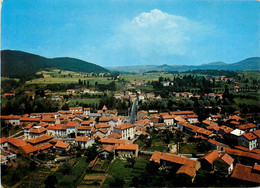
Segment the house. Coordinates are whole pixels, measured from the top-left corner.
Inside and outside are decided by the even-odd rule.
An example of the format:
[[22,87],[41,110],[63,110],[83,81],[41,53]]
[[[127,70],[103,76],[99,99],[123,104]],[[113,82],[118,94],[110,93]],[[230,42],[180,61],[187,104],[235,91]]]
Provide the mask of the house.
[[99,136],[97,135],[104,137],[108,137],[106,136],[110,135],[110,131],[109,130],[104,128],[101,128],[97,130],[96,129],[95,136]]
[[6,137],[1,137],[0,140],[0,147],[3,148],[8,148],[8,141]]
[[36,123],[36,124],[40,122],[41,119],[39,118],[34,118],[23,117],[20,119],[20,123],[21,125],[25,125],[25,126],[31,123]]
[[260,149],[260,130],[256,130],[252,133],[257,136],[257,148]]
[[115,147],[111,145],[106,145],[105,147],[104,145],[100,152],[100,156],[102,156],[106,158],[109,156],[110,152],[113,152],[114,154],[114,149]]
[[243,131],[239,129],[236,129],[231,132],[230,133],[230,137],[234,142],[235,145],[238,145],[240,138],[244,133],[245,135],[245,131]]
[[174,124],[174,119],[172,115],[164,115],[162,116],[164,121],[165,125],[169,126],[173,126]]
[[85,116],[89,116],[90,114],[90,108],[83,108],[83,115]]
[[137,120],[143,119],[143,117],[148,116],[148,111],[141,110],[143,111],[138,111],[137,114]]
[[193,182],[196,174],[196,172],[200,167],[200,162],[187,158],[179,156],[172,154],[155,151],[151,157],[150,160],[160,164],[161,168],[175,167],[173,168],[176,169],[176,173],[184,173],[191,177]]
[[65,152],[69,150],[70,146],[69,144],[62,141],[58,141],[55,146],[57,152],[61,152],[65,151]]
[[75,90],[71,89],[69,89],[65,92],[68,94],[74,94],[75,92]]
[[43,135],[47,133],[47,129],[44,128],[40,126],[33,126],[29,131],[28,133],[28,137],[29,139],[38,137]]
[[24,129],[24,135],[25,139],[29,139],[29,133],[31,129],[31,128],[35,125],[31,123],[31,124],[26,125],[23,129]]
[[225,148],[228,147],[228,146],[215,140],[210,139],[208,140],[207,141],[210,146],[212,150],[216,150],[220,152],[226,151],[225,150]]
[[198,116],[196,115],[187,115],[187,121],[192,124],[194,124],[200,122],[198,120]]
[[226,153],[222,155],[213,162],[214,168],[215,171],[220,172],[226,175],[232,174],[231,173],[233,170],[233,164],[234,160],[231,156]]
[[69,135],[74,133],[75,135],[77,132],[77,128],[79,127],[79,123],[76,121],[71,121],[67,123],[66,128],[66,134]]
[[201,168],[205,170],[209,170],[209,171],[213,170],[214,161],[217,160],[218,156],[219,158],[219,152],[217,150],[213,150],[211,151],[210,151],[205,155],[199,158],[198,160],[201,164]]
[[218,124],[212,121],[208,120],[203,120],[205,121],[202,121],[204,127],[214,126],[218,126]]
[[255,149],[253,148],[257,148],[257,136],[255,134],[251,133],[247,133],[245,134],[244,134],[240,137],[238,145],[239,144],[241,146],[243,146],[249,149],[250,150]]
[[83,111],[83,107],[70,107],[69,110],[73,112],[71,113],[76,112],[82,112]]
[[120,139],[108,138],[102,138],[101,137],[100,142],[104,145],[102,146],[109,145],[124,144],[125,144],[127,140]]
[[82,147],[80,148],[87,148],[91,146],[95,143],[95,139],[93,137],[89,138],[91,137],[78,136],[74,139],[75,145]]
[[118,126],[114,127],[114,133],[116,133],[116,132],[120,134],[122,137],[122,139],[129,140],[134,138],[136,130],[136,126],[132,124],[128,123],[123,123],[125,124],[122,124]]
[[34,138],[26,140],[27,143],[29,143],[34,146],[37,147],[44,145],[50,142],[54,137],[49,135],[44,135]]
[[115,147],[115,155],[121,157],[138,157],[138,145],[136,144],[116,144]]
[[95,121],[93,120],[88,120],[90,121],[85,121],[81,122],[81,126],[95,126]]
[[18,149],[19,147],[24,145],[27,144],[26,141],[23,140],[18,138],[9,138],[7,139],[8,143],[8,149],[11,151],[15,153],[18,153]]
[[20,125],[20,120],[21,116],[15,115],[9,115],[7,116],[0,116],[1,121],[2,119],[7,125],[9,123],[13,125]]
[[31,156],[36,154],[38,153],[38,149],[30,144],[28,142],[27,144],[19,146],[18,151],[19,153],[26,157],[31,157]]
[[95,130],[95,128],[91,126],[79,126],[77,130],[78,135],[79,134],[83,134],[82,135],[86,136],[89,135],[87,136],[91,135],[91,132],[92,134]]
[[[231,177],[237,180],[239,180],[239,182],[245,182],[250,186],[259,186],[260,182],[260,176],[259,165],[255,165],[254,167],[248,166],[241,164],[236,164],[235,169],[234,167],[233,175],[232,173]],[[251,184],[248,184],[249,183]]]
[[252,123],[247,123],[249,124],[240,125],[239,124],[238,129],[242,130],[248,133],[248,132],[252,132],[256,130],[256,125]]

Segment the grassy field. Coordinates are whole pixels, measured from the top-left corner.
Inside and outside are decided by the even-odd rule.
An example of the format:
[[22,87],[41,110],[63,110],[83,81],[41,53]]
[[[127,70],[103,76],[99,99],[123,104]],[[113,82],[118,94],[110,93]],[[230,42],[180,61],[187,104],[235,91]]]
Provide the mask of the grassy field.
[[[108,174],[114,177],[115,178],[123,179],[125,182],[125,186],[128,187],[130,186],[131,181],[133,177],[138,176],[143,172],[148,162],[149,161],[142,159],[138,158],[137,157],[136,162],[133,168],[127,167],[128,163],[126,160],[122,160],[118,158],[113,161],[113,162],[110,166],[109,171],[108,169]],[[103,186],[104,187],[109,187],[109,183],[112,179],[113,178],[108,178],[105,182]]]
[[189,154],[193,153],[198,154],[198,153],[196,149],[197,144],[188,144],[182,145],[181,143],[180,148],[180,153],[186,154],[189,153]]
[[241,98],[235,98],[234,100],[237,105],[240,104],[254,105],[259,106],[260,104],[260,100],[249,99]]
[[74,104],[78,103],[82,103],[86,104],[95,103],[99,104],[100,100],[100,98],[89,98],[87,99],[73,99],[69,100],[69,103],[76,103]]
[[158,81],[158,78],[162,76],[165,77],[173,78],[172,74],[166,73],[161,73],[157,72],[159,73],[146,73],[142,74],[144,73],[130,74],[125,74],[121,75],[121,78],[123,78],[128,81],[137,81],[135,82],[150,81],[154,80]]
[[88,163],[86,163],[86,159],[84,156],[83,158],[77,159],[73,159],[67,162],[72,166],[72,167],[68,174],[64,174],[63,172],[63,168],[64,164],[54,173],[58,180],[58,187],[75,187],[78,185],[85,174],[85,171],[87,168]]

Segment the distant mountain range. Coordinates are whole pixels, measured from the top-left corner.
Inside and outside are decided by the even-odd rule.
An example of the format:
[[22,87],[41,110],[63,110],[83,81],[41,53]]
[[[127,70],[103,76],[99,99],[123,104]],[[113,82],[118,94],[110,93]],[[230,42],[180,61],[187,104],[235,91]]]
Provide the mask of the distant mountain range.
[[161,65],[150,65],[130,66],[126,66],[106,67],[106,68],[111,71],[128,72],[134,72],[136,73],[154,71],[179,71],[196,70],[200,69],[203,70],[207,69],[216,70],[260,70],[260,57],[253,57],[234,63],[228,64],[222,61],[199,65],[195,66],[196,65],[169,65],[165,64]]
[[20,51],[7,50],[3,50],[1,53],[1,72],[2,76],[5,76],[13,78],[23,78],[21,77],[32,78],[35,74],[35,73],[39,71],[44,70],[51,68],[56,68],[56,69],[72,71],[79,72],[84,72],[88,73],[93,72],[97,73],[104,72],[109,72],[108,70],[98,65],[81,60],[73,58],[68,57],[52,58],[46,58],[41,56]]

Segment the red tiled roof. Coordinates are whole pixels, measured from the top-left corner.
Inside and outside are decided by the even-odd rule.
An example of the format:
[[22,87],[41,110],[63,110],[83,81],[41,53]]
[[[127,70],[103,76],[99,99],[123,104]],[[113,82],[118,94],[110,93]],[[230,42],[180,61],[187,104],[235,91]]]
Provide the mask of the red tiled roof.
[[32,123],[27,125],[23,128],[25,129],[28,129],[32,128],[33,124]]
[[254,128],[256,128],[256,125],[251,123],[247,123],[249,124],[246,124],[238,126],[238,129],[243,130]]
[[243,151],[249,151],[249,149],[245,147],[241,146],[234,146],[235,148]]
[[231,156],[226,153],[220,158],[229,165],[231,165],[232,164],[234,160]]
[[250,141],[251,140],[257,139],[257,136],[252,133],[248,133],[241,135],[243,136],[248,140]]
[[210,126],[218,126],[218,124],[209,120],[204,120],[203,123]]
[[75,141],[86,142],[91,139],[88,137],[81,136],[77,136],[75,139]]
[[107,107],[104,105],[102,109],[103,110],[107,110]]
[[6,143],[8,140],[7,141],[6,137],[1,137],[0,140],[0,144]]
[[6,120],[15,119],[20,119],[21,117],[22,116],[14,115],[8,115],[6,116],[0,116],[0,119]]
[[17,147],[27,144],[24,140],[17,138],[8,138],[7,140],[9,141],[7,142]]
[[96,132],[100,131],[101,132],[105,134],[109,131],[108,130],[104,128],[100,128],[102,129],[98,129]]
[[190,176],[190,177],[194,177],[196,173],[196,169],[188,165],[182,165],[176,173],[176,174],[183,173],[184,173]]
[[62,141],[58,141],[55,146],[56,147],[62,148],[66,148],[70,145],[69,144]]
[[91,126],[80,126],[79,125],[78,130],[90,130],[91,131],[93,127]]
[[255,134],[259,139],[260,137],[260,130],[256,130],[254,131],[253,132],[254,136]]
[[31,139],[25,141],[32,144],[36,144],[41,142],[46,141],[53,139],[53,136],[47,135],[44,135]]
[[135,127],[135,125],[129,123],[126,123],[122,124],[113,128],[118,129],[122,130],[127,129],[133,127]]
[[110,138],[119,139],[123,137],[117,132],[112,134],[111,134],[107,137]]
[[234,169],[233,173],[231,177],[234,178],[247,181],[251,182],[260,183],[260,174],[254,173],[252,173],[252,167],[250,166],[248,166],[240,164],[236,164],[235,168]]
[[85,121],[81,122],[81,125],[91,125],[89,124],[94,123],[94,121],[92,120],[88,121]]
[[81,107],[70,107],[69,110],[74,110],[78,109],[79,110],[83,108]]
[[217,146],[221,144],[223,145],[225,145],[215,140],[211,139],[209,139],[208,142],[211,142],[209,143],[213,144]]
[[205,155],[201,157],[200,158],[200,159],[204,159],[208,161],[209,163],[213,164],[214,161],[218,158],[218,154],[219,154],[217,150],[212,150],[214,151],[210,151]]
[[100,123],[102,124],[95,124],[95,128],[97,129],[104,128],[110,128],[111,126],[111,125],[104,123]]
[[85,108],[82,110],[86,111],[90,111],[90,108]]
[[47,144],[39,146],[40,147],[35,147],[40,151],[42,151],[50,148],[54,146],[53,145],[49,143],[47,143]]
[[236,125],[240,125],[240,122],[236,121],[232,121],[229,123]]
[[198,116],[196,115],[187,115],[188,118],[198,118]]
[[101,138],[100,141],[101,143],[106,144],[122,144],[126,143],[126,140],[120,140],[122,139],[118,140],[120,139],[106,138]]
[[114,150],[114,146],[110,145],[106,145],[105,147],[104,145],[101,151],[105,151],[112,152]]
[[256,163],[255,162],[253,169],[257,171],[260,171],[260,165]]
[[229,117],[227,121],[229,120],[233,120],[240,121],[238,120],[242,121],[244,119],[236,115],[232,115],[234,116]]
[[72,121],[71,121],[67,123],[67,127],[76,127],[77,123],[78,122]]
[[27,118],[23,117],[19,120],[22,122],[40,122],[41,119],[39,118]]
[[175,115],[183,115],[194,114],[194,111],[172,111],[174,112],[170,112],[170,114]]
[[28,132],[31,133],[36,133],[34,134],[38,133],[39,133],[39,134],[44,132],[48,129],[46,129],[42,127],[38,128],[33,128]]
[[247,152],[239,150],[227,148],[225,148],[226,152],[230,155],[234,155],[239,156],[246,157],[258,160],[260,160],[260,155],[255,153]]
[[27,144],[20,146],[25,153],[27,154],[32,153],[38,150],[37,148],[28,143],[29,144]]
[[115,145],[115,149],[118,150],[137,150],[138,149],[138,145],[136,144],[118,144],[120,145]]
[[41,122],[50,122],[55,123],[57,121],[53,118],[50,118],[46,117],[42,119],[41,118]]
[[171,115],[163,115],[163,119],[173,119],[173,116]]

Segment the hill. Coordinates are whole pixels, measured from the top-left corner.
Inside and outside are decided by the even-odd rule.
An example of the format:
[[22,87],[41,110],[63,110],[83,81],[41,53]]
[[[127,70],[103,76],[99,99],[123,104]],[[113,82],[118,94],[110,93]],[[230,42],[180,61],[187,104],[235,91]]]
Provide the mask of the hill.
[[61,70],[65,70],[79,72],[84,72],[88,73],[93,72],[97,73],[104,72],[109,72],[108,70],[98,65],[81,60],[73,58],[68,57],[54,58],[46,58],[41,56],[20,51],[7,50],[3,50],[1,53],[1,72],[2,76],[14,78],[30,78],[34,77],[36,72],[43,70],[52,68],[56,68]]
[[123,66],[117,67],[108,67],[108,69],[113,71],[128,72],[140,72],[159,71],[159,72],[166,71],[178,71],[199,70],[233,70],[231,71],[240,70],[260,70],[260,57],[251,57],[253,58],[248,58],[244,60],[234,63],[228,64],[224,62],[220,61],[206,64],[198,65],[168,65],[166,64],[157,66],[151,65],[131,66],[127,66],[127,69]]

